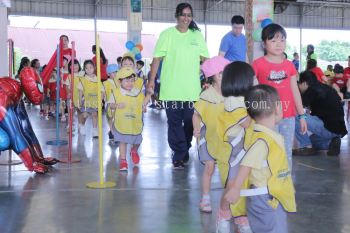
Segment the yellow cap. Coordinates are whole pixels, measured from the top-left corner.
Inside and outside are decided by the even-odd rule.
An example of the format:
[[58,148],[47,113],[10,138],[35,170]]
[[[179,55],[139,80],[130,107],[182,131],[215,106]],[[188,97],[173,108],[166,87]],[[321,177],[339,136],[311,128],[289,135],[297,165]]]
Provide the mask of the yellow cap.
[[123,79],[128,77],[134,74],[136,76],[135,72],[132,68],[128,67],[122,67],[117,73],[116,78],[119,79]]
[[125,53],[123,56],[123,58],[128,57],[132,58],[134,62],[135,60],[135,58],[133,53],[129,52]]

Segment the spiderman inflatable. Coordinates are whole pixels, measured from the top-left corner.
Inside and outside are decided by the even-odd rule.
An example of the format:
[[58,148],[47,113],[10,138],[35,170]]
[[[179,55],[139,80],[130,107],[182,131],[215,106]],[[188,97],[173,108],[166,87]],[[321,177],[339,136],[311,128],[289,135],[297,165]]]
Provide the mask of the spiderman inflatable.
[[31,103],[37,105],[41,103],[43,99],[43,86],[40,78],[34,69],[30,67],[24,67],[20,74],[20,83],[16,80],[6,77],[0,78],[0,151],[11,149],[16,152],[21,159],[28,170],[38,173],[46,173],[50,165],[56,164],[60,160],[50,157],[44,158],[38,139],[36,137],[31,125],[23,102],[21,99],[23,92]]

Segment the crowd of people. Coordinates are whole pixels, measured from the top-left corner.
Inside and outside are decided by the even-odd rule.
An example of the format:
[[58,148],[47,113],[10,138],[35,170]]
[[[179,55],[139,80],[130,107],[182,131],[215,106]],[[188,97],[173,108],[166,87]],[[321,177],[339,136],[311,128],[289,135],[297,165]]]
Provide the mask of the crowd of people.
[[[316,155],[318,150],[327,150],[327,155],[339,155],[341,138],[348,133],[345,126],[342,99],[350,98],[350,67],[345,69],[338,64],[324,72],[317,66],[317,58],[312,45],[308,45],[307,70],[299,74],[299,55],[295,53],[291,62],[285,56],[287,34],[283,26],[273,23],[263,28],[261,38],[265,51],[265,55],[255,60],[251,65],[247,63],[246,37],[242,32],[245,22],[243,16],[235,15],[231,19],[232,30],[223,37],[217,57],[210,58],[205,40],[195,21],[192,6],[187,3],[181,3],[176,6],[175,17],[178,24],[163,31],[157,41],[149,74],[144,76],[143,70],[144,61],[136,61],[132,54],[127,53],[117,59],[117,63],[109,63],[101,48],[101,79],[103,83],[101,90],[97,90],[96,57],[85,61],[82,67],[78,60],[71,61],[68,45],[68,36],[62,35],[64,54],[59,87],[56,86],[56,72],[53,57],[42,72],[39,71],[40,63],[36,58],[31,63],[27,57],[22,59],[18,73],[23,67],[31,65],[43,78],[45,98],[41,112],[44,118],[49,119],[56,102],[56,90],[60,90],[60,111],[61,121],[66,121],[65,110],[72,100],[78,116],[78,132],[82,135],[86,134],[86,119],[91,115],[93,128],[92,134],[93,138],[98,138],[97,123],[97,91],[100,91],[105,103],[105,112],[109,128],[108,136],[111,142],[119,144],[119,171],[128,171],[127,152],[127,144],[131,145],[130,156],[134,166],[140,163],[138,149],[142,141],[143,115],[147,107],[159,107],[165,109],[168,127],[168,144],[172,151],[173,169],[184,170],[190,157],[189,151],[193,136],[197,138],[197,146],[200,160],[205,167],[201,181],[202,195],[199,205],[200,211],[208,213],[212,212],[210,193],[211,178],[217,163],[224,190],[217,213],[217,232],[222,233],[230,232],[230,219],[234,216],[234,221],[240,233],[259,232],[270,232],[281,233],[288,232],[286,212],[296,212],[295,192],[291,175],[293,162],[292,155]],[[73,96],[70,96],[72,66],[74,70],[74,81]],[[294,139],[298,142],[299,148],[293,150]],[[96,46],[92,46],[92,52],[96,54]],[[199,74],[202,70],[202,84]]]

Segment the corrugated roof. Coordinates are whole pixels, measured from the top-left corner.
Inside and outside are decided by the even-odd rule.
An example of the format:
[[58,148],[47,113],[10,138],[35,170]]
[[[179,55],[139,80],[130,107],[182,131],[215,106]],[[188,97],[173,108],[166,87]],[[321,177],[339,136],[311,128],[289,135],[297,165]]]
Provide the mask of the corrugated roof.
[[[8,37],[14,40],[14,46],[20,49],[24,56],[28,56],[31,58],[38,58],[42,65],[46,64],[52,55],[58,43],[59,36],[63,34],[67,35],[71,41],[75,41],[77,54],[77,56],[82,62],[86,59],[90,59],[94,56],[91,51],[91,47],[95,42],[95,36],[93,31],[62,30],[56,29],[38,29],[30,28],[8,27]],[[125,45],[127,38],[126,33],[99,32],[100,38],[100,45],[110,63],[116,63],[116,58],[127,52]],[[146,58],[152,58],[153,51],[157,38],[153,35],[142,35],[142,43],[144,48],[141,55]]]

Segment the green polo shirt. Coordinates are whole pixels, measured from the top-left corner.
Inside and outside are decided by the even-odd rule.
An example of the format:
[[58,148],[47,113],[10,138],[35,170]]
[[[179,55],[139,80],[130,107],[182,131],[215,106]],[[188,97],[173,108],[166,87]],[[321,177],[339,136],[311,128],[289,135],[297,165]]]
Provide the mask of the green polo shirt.
[[160,99],[168,101],[194,101],[198,100],[201,89],[200,82],[200,56],[205,57],[209,57],[207,46],[203,36],[200,31],[193,31],[189,29],[184,33],[179,32],[175,27],[167,29],[161,33],[156,45],[154,53],[154,57],[163,57],[163,61],[160,80],[161,82]]

